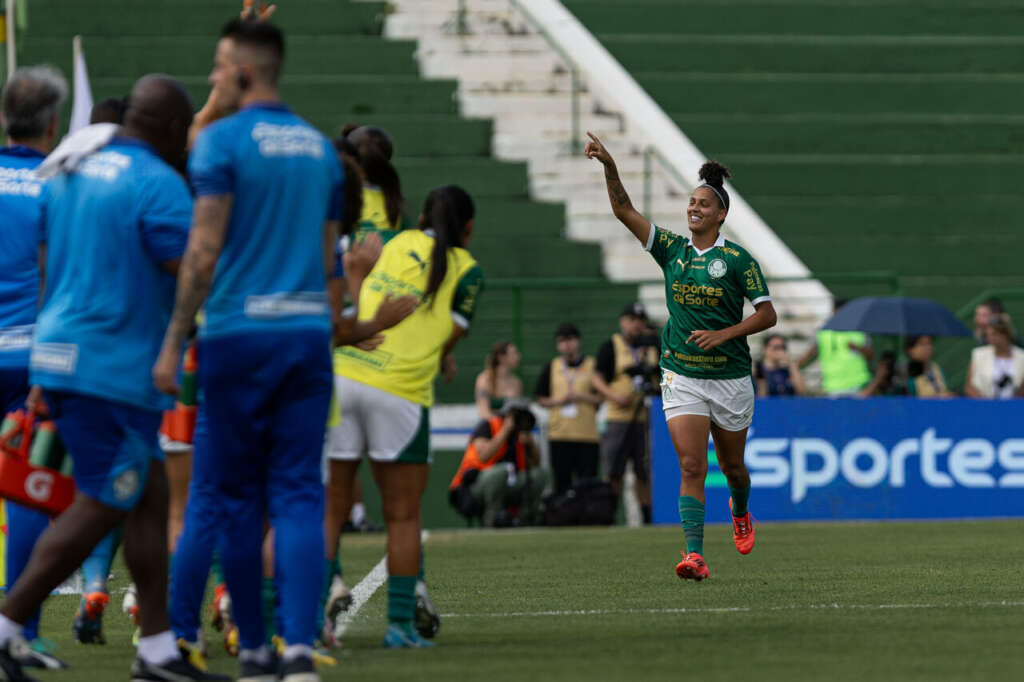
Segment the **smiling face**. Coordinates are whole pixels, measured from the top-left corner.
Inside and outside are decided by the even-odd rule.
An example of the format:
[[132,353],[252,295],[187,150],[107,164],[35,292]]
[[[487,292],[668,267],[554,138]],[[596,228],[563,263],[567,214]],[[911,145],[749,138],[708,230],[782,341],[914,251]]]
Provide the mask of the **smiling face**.
[[702,234],[717,231],[724,221],[728,211],[722,207],[716,194],[710,187],[698,187],[691,196],[687,210],[687,218],[690,231],[695,234]]

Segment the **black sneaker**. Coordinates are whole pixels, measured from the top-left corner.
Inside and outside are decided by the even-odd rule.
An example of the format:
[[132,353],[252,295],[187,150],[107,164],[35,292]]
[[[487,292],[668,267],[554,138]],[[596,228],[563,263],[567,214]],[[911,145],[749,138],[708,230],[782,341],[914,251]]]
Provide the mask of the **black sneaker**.
[[193,682],[197,681],[212,682],[231,682],[232,678],[226,675],[205,672],[196,667],[184,658],[177,658],[160,665],[153,665],[140,658],[136,658],[131,667],[131,682]]
[[431,639],[435,637],[441,627],[440,614],[428,595],[425,582],[420,580],[416,584],[415,594],[416,598],[414,616],[414,625],[421,636],[427,639]]
[[237,682],[278,682],[280,663],[275,651],[266,663],[261,663],[248,659],[240,661],[240,675]]
[[38,680],[24,673],[22,665],[18,660],[30,650],[26,641],[20,637],[14,637],[6,645],[0,648],[0,679],[4,682],[39,682]]
[[310,657],[300,656],[281,664],[281,682],[321,682],[321,678],[316,671],[313,659]]

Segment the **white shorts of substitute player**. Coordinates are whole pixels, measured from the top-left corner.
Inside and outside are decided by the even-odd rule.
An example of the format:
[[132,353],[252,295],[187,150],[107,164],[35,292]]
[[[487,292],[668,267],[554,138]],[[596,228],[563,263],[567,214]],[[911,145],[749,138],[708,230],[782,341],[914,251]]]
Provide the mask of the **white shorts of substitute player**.
[[697,379],[677,374],[663,369],[661,384],[665,416],[666,420],[683,415],[696,415],[709,417],[712,423],[727,431],[740,431],[750,426],[753,415],[755,396],[751,377],[732,379]]
[[329,428],[326,446],[326,457],[335,460],[359,460],[365,455],[374,461],[393,462],[428,463],[430,457],[429,442],[429,410],[418,404],[378,388],[335,374],[335,393],[340,414],[340,423]]

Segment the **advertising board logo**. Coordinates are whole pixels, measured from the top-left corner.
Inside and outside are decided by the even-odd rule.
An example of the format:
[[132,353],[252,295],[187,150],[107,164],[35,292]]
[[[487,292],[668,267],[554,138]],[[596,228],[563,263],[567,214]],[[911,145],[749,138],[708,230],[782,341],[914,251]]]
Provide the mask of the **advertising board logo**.
[[812,489],[826,487],[840,478],[857,488],[872,488],[884,485],[894,488],[906,487],[908,474],[916,472],[925,485],[932,488],[1024,488],[1024,438],[1010,438],[997,443],[983,438],[965,438],[957,441],[939,436],[935,428],[928,428],[920,436],[901,439],[890,448],[874,438],[857,436],[840,447],[822,438],[752,438],[747,445],[745,459],[751,475],[751,487],[768,488],[790,487],[790,499],[794,504],[803,501]]

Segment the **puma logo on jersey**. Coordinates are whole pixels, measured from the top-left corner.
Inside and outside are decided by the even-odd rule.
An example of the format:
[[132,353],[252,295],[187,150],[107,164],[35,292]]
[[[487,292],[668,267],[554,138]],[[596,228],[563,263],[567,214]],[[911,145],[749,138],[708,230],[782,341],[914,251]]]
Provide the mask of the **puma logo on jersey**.
[[421,272],[426,269],[427,263],[421,259],[417,253],[413,251],[409,251],[409,256],[419,265]]
[[680,266],[683,271],[686,267],[686,263],[680,259],[677,258],[676,261]]

